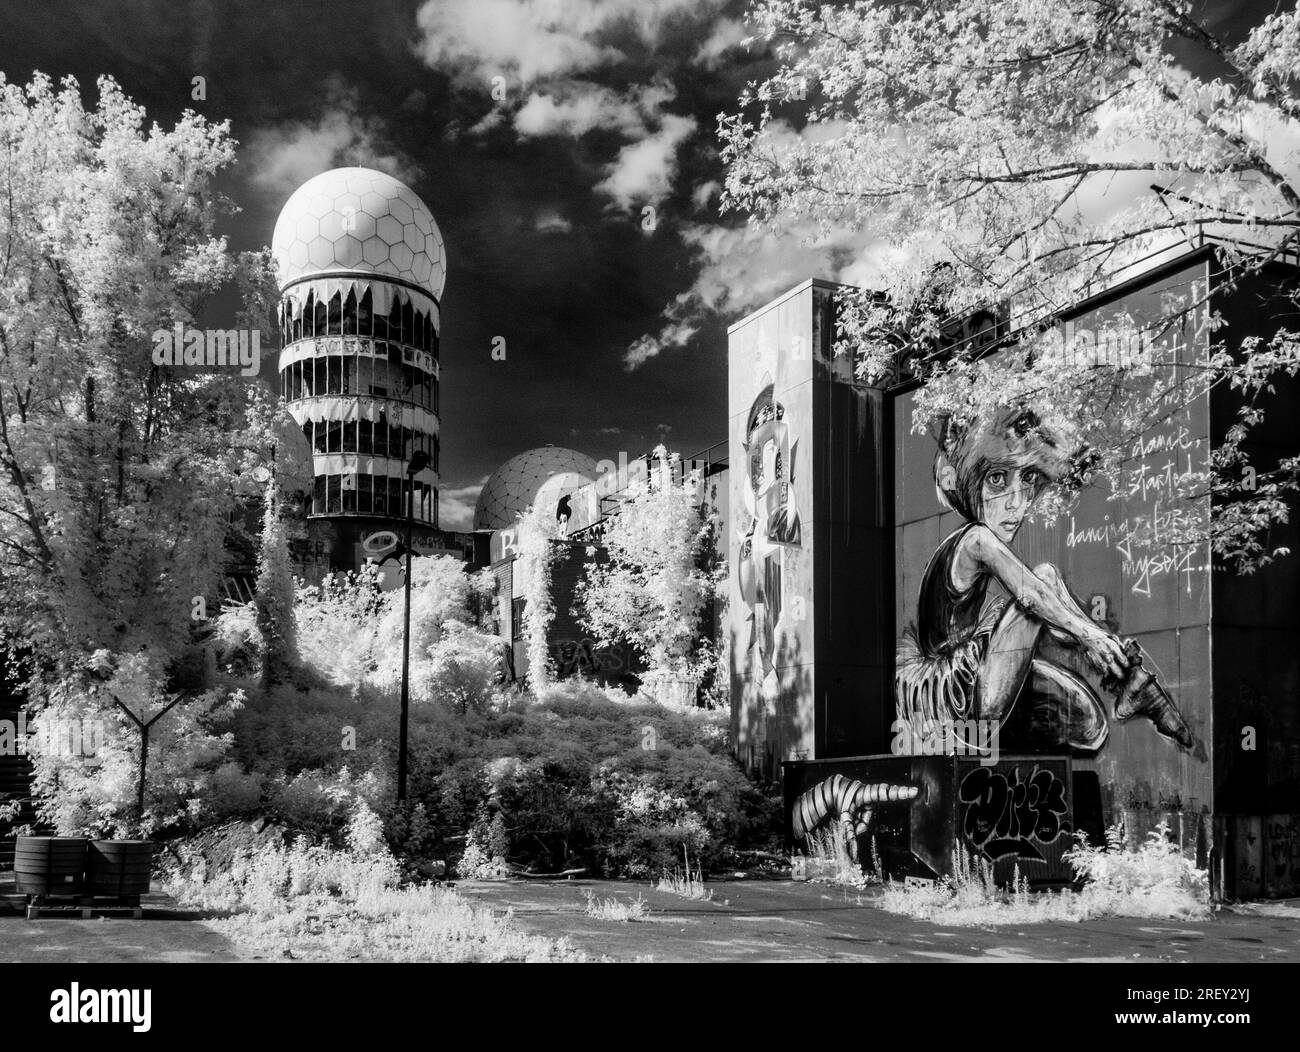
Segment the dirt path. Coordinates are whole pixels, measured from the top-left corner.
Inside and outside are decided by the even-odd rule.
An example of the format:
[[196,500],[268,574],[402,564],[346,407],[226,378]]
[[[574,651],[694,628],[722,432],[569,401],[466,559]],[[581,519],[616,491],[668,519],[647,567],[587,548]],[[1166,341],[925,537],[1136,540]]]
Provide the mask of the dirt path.
[[3,875],[9,880],[0,884],[0,962],[84,963],[151,962],[177,963],[200,962],[230,962],[243,960],[231,942],[210,928],[198,915],[180,909],[173,900],[157,892],[142,898],[144,914],[140,921],[124,916],[83,919],[47,916],[28,921],[14,892],[11,873]]
[[[572,881],[461,883],[456,890],[471,899],[514,914],[516,923],[529,932],[554,937],[568,936],[576,948],[619,961],[962,961],[1225,962],[1300,961],[1300,908],[1273,910],[1280,917],[1222,911],[1208,922],[1116,920],[977,928],[947,928],[891,914],[871,906],[871,894],[791,881],[737,881],[712,883],[713,901],[695,902],[649,888],[621,882],[576,880]],[[645,922],[600,921],[586,915],[586,894],[628,902],[640,895],[651,909]]]

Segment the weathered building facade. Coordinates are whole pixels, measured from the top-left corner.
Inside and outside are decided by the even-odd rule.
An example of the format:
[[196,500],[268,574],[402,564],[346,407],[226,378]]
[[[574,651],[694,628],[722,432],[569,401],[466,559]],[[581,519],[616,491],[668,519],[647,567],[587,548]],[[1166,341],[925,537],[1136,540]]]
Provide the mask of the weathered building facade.
[[[855,838],[877,837],[886,869],[923,876],[946,870],[955,845],[1047,880],[1075,831],[1123,820],[1134,838],[1163,818],[1229,894],[1294,894],[1300,882],[1300,650],[1296,646],[1300,599],[1295,555],[1247,577],[1215,564],[1208,545],[1158,544],[1177,492],[1203,471],[1237,413],[1232,392],[1217,388],[1169,407],[1164,422],[1136,441],[1122,469],[1121,499],[1090,485],[1069,514],[1047,524],[1016,506],[1007,541],[1024,573],[1042,577],[1096,628],[1127,647],[1134,670],[1112,683],[1097,674],[1069,635],[1043,630],[1027,652],[1019,687],[1000,703],[975,683],[997,679],[999,642],[1016,602],[997,581],[966,579],[953,568],[962,539],[985,512],[958,499],[968,466],[983,463],[995,483],[1047,473],[1017,420],[983,436],[912,433],[915,384],[866,386],[833,351],[834,287],[814,280],[798,287],[730,328],[729,432],[733,460],[730,611],[734,742],[748,768],[774,776],[784,766],[793,846],[826,822],[847,822]],[[1295,273],[1280,265],[1250,286],[1216,287],[1216,247],[1205,245],[1177,254],[1059,316],[1074,345],[1115,354],[1097,341],[1121,315],[1143,326],[1170,315],[1171,301],[1190,305],[1151,333],[1149,352],[1169,369],[1194,369],[1215,341],[1275,332],[1284,303],[1276,294]],[[1284,408],[1300,395],[1294,382],[1280,388],[1249,452],[1264,466],[1300,452],[1300,421]],[[1000,318],[983,330],[992,354],[1013,345]],[[1274,530],[1268,543],[1298,549],[1295,524]],[[926,742],[923,728],[946,724],[949,737]],[[1154,546],[1134,541],[1146,529],[1158,535]],[[971,731],[970,750],[950,727]],[[1017,497],[998,503],[1000,521]]]

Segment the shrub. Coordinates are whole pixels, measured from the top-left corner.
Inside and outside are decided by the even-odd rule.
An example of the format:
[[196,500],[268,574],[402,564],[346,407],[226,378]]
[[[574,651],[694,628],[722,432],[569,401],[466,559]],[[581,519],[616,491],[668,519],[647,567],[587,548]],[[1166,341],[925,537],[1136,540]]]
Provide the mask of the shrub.
[[458,875],[463,879],[471,880],[494,879],[506,876],[510,873],[504,855],[500,850],[500,839],[484,833],[480,827],[474,827],[468,836],[464,852],[456,867]]
[[1091,908],[1101,914],[1131,917],[1166,917],[1194,919],[1209,915],[1209,875],[1182,854],[1178,846],[1169,840],[1168,825],[1163,822],[1148,834],[1146,841],[1133,851],[1124,847],[1122,827],[1118,825],[1107,830],[1106,848],[1093,847],[1081,834],[1075,847],[1065,856],[1086,884],[1082,895]]
[[213,644],[218,667],[229,675],[240,678],[257,675],[261,670],[262,635],[257,623],[257,612],[254,602],[238,603],[227,601],[223,605],[215,621]]
[[426,681],[423,693],[463,715],[471,710],[482,711],[490,707],[496,696],[496,686],[503,678],[502,641],[465,624],[451,621],[445,623],[442,637],[429,647],[427,664],[424,673]]
[[346,765],[331,773],[319,770],[303,771],[272,789],[269,803],[273,813],[294,827],[322,834],[337,834],[342,832],[359,806],[371,810],[382,805],[384,780],[372,770],[355,779]]
[[331,683],[357,691],[377,667],[379,644],[376,621],[388,601],[379,588],[377,572],[373,566],[366,566],[360,572],[329,575],[317,586],[301,585],[296,590],[294,612],[298,647],[303,663]]
[[226,761],[209,776],[203,797],[203,818],[219,821],[229,817],[252,813],[259,809],[265,778],[261,774],[245,772],[236,761]]
[[601,539],[608,560],[590,563],[575,595],[581,621],[602,647],[626,643],[648,659],[653,670],[694,671],[705,603],[717,588],[718,576],[702,566],[713,525],[701,515],[694,492],[701,482],[697,476],[683,486],[672,481],[673,469],[680,460],[661,445],[655,451],[656,462],[650,479],[635,479],[626,489],[618,514],[607,522]]

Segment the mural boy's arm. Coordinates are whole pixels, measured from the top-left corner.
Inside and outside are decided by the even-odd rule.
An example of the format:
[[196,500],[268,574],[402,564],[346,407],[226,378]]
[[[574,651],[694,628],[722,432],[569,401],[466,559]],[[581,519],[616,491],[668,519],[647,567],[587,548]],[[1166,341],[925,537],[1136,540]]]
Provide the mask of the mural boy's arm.
[[971,557],[987,572],[997,579],[1020,607],[1030,616],[1069,633],[1077,639],[1092,663],[1103,673],[1122,678],[1128,666],[1128,660],[1119,642],[1110,634],[1080,614],[1062,599],[1055,589],[1028,568],[1019,558],[993,531],[982,525],[975,525],[963,539],[963,546]]

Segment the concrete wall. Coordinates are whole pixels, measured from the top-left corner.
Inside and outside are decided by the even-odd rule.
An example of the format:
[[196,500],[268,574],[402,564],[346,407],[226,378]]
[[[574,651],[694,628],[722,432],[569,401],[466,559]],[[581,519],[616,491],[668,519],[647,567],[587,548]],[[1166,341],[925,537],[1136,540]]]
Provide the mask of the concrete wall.
[[[1192,405],[1173,411],[1169,422],[1149,435],[1124,466],[1125,483],[1135,494],[1126,500],[1108,501],[1101,485],[1085,490],[1075,510],[1050,526],[1030,521],[1020,529],[1012,548],[1029,568],[1046,562],[1055,565],[1084,610],[1113,633],[1139,641],[1146,665],[1155,669],[1196,734],[1207,745],[1213,738],[1210,664],[1210,581],[1208,548],[1163,550],[1143,555],[1124,539],[1126,530],[1163,513],[1171,477],[1204,467],[1209,451],[1208,397]],[[1111,721],[1106,742],[1097,752],[1076,754],[1075,769],[1098,772],[1104,810],[1149,809],[1199,812],[1213,807],[1211,767],[1207,760],[1157,734],[1148,720]],[[921,576],[932,553],[965,520],[939,504],[932,470],[938,445],[929,434],[911,434],[914,392],[898,395],[895,406],[895,608],[898,633],[914,619]],[[1206,266],[1203,260],[1123,298],[1073,318],[1076,327],[1100,330],[1107,316],[1125,311],[1139,321],[1159,308],[1162,297],[1198,287],[1205,292]],[[1155,344],[1184,363],[1208,352],[1203,310],[1165,332]],[[1024,694],[1003,724],[1002,749],[1063,752],[1064,741],[1049,741],[1019,718],[1027,708]],[[1038,653],[1089,682],[1109,717],[1114,700],[1076,650],[1043,642]]]
[[[1270,531],[1268,545],[1287,547],[1292,553],[1251,576],[1240,575],[1230,566],[1216,568],[1212,578],[1215,806],[1218,813],[1275,816],[1264,820],[1263,831],[1300,828],[1294,816],[1300,813],[1300,620],[1300,511],[1292,500],[1291,522]],[[1295,328],[1294,304],[1274,291],[1280,283],[1295,283],[1295,272],[1275,268],[1259,278],[1242,283],[1234,294],[1217,296],[1214,303],[1226,323],[1218,336],[1233,345],[1251,334],[1267,338],[1280,327]],[[1263,400],[1264,418],[1245,447],[1259,476],[1263,476],[1283,458],[1296,456],[1300,448],[1300,378],[1278,380],[1275,393]],[[1240,398],[1222,387],[1211,394],[1211,426],[1217,441],[1235,420]],[[1300,878],[1300,842],[1293,838],[1292,848],[1273,851]],[[1274,863],[1265,857],[1263,875],[1280,876],[1269,869]]]
[[883,642],[889,611],[889,581],[882,582],[879,568],[887,543],[886,520],[877,479],[884,436],[881,394],[855,381],[850,360],[833,355],[833,285],[810,280],[729,329],[729,422],[730,505],[727,544],[731,574],[728,602],[733,708],[733,738],[745,765],[775,775],[779,761],[851,754],[868,741],[883,740],[883,728],[870,718],[885,690],[888,655]]
[[[814,758],[815,743],[812,686],[814,650],[813,483],[813,396],[812,387],[813,283],[809,281],[729,329],[728,423],[731,525],[728,541],[730,575],[728,603],[732,660],[733,740],[743,764],[774,774],[778,760]],[[765,392],[772,419],[752,429],[757,405]]]

